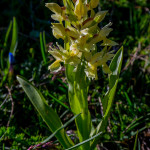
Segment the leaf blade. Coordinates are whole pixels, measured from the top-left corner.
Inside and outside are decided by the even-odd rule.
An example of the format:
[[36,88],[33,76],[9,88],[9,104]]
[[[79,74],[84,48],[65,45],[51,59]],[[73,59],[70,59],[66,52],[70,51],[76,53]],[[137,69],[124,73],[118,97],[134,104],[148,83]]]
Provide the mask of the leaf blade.
[[17,22],[15,17],[13,17],[13,21],[12,34],[12,39],[10,48],[10,52],[14,54],[12,55],[15,55],[15,53],[18,43],[18,29]]
[[[41,93],[30,83],[27,80],[20,76],[17,76],[17,79],[22,86],[25,92],[34,106],[48,126],[52,132],[54,132],[59,128],[62,126],[61,120],[60,119],[55,111],[50,107],[48,105],[45,99]],[[64,129],[63,129],[57,133],[56,136],[57,138],[64,148],[69,148],[69,147],[74,145],[70,138],[66,134]]]
[[[114,57],[112,61],[111,60],[110,68],[112,72],[109,77],[109,89],[105,95],[105,96],[102,102],[103,109],[103,113],[104,115],[101,122],[98,125],[96,129],[94,134],[104,131],[106,126],[107,122],[110,112],[113,101],[115,94],[119,78],[119,76],[121,69],[123,57],[123,47],[121,47]],[[95,138],[91,144],[91,149],[92,149],[96,146],[98,138],[96,138],[96,140]]]

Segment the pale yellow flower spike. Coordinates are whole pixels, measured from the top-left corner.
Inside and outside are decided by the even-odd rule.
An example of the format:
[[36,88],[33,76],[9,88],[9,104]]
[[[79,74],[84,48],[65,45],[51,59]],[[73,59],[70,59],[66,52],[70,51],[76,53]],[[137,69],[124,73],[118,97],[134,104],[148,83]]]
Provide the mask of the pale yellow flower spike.
[[[73,4],[69,7],[60,7],[58,4],[54,3],[47,3],[46,6],[47,7],[54,13],[52,16],[53,19],[58,21],[61,23],[52,23],[52,31],[54,36],[58,39],[60,38],[67,41],[69,44],[69,49],[65,50],[64,48],[57,44],[57,48],[52,48],[49,52],[56,60],[54,63],[49,66],[49,69],[53,72],[58,72],[61,68],[61,62],[65,64],[69,64],[73,66],[75,71],[77,67],[81,62],[84,62],[85,66],[84,70],[88,78],[96,79],[97,80],[98,79],[97,70],[98,67],[102,67],[104,73],[111,73],[111,71],[108,65],[107,66],[107,61],[111,60],[114,56],[113,51],[109,52],[110,48],[113,46],[117,45],[117,43],[113,41],[108,39],[107,37],[112,30],[110,27],[113,23],[110,23],[106,25],[101,29],[99,28],[98,24],[105,18],[107,11],[101,11],[97,13],[94,12],[94,8],[98,7],[99,1],[100,0],[92,0],[88,3],[87,4],[87,0],[73,0],[74,4]],[[104,46],[103,50],[97,53],[96,44],[101,41],[101,46]],[[62,22],[63,20],[67,20],[71,23],[66,27],[65,28]],[[90,16],[89,18],[87,14],[89,10]]]

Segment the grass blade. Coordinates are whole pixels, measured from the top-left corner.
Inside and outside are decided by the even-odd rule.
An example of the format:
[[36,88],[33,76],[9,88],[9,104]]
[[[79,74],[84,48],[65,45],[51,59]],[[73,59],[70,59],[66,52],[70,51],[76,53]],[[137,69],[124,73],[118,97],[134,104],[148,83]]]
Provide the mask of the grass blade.
[[3,58],[4,50],[1,50],[1,55],[0,53],[1,62],[0,60],[1,66],[1,70],[5,69],[4,68],[4,59]]
[[12,55],[15,55],[15,53],[18,43],[18,28],[17,24],[16,19],[17,18],[13,17],[13,22],[12,35],[12,39],[10,48],[10,52],[14,54]]
[[45,33],[44,31],[42,35],[42,32],[40,32],[40,43],[42,56],[44,62],[46,65],[47,60],[46,62],[46,58],[45,51],[46,45],[45,42],[46,44],[45,37]]
[[65,108],[71,111],[69,107],[56,98],[49,93],[46,94],[49,96],[54,100]]
[[5,49],[1,50],[1,55],[0,53],[1,57],[0,55],[1,61],[0,60],[1,65],[1,70],[5,69],[4,68],[4,60],[3,55],[4,57],[5,50],[7,46],[7,42],[10,34],[10,32],[12,28],[12,22],[11,20],[7,30],[5,37],[4,44],[4,48]]
[[11,20],[7,30],[4,42],[4,47],[6,48],[7,47],[7,43],[10,32],[12,27],[12,23],[13,23]]
[[124,92],[126,99],[130,107],[132,107],[132,103],[127,93],[128,92]]
[[61,127],[58,129],[46,139],[42,142],[41,143],[43,144],[47,142],[56,135],[56,133],[60,131],[62,129],[68,126],[71,122],[75,120],[75,118],[76,118],[82,113],[76,115],[67,122]]
[[134,146],[133,150],[137,150],[136,149],[138,138],[138,130],[135,138]]
[[71,150],[80,146],[92,140],[97,137],[101,134],[103,133],[101,132],[92,137],[84,141],[73,146],[67,149],[64,150]]

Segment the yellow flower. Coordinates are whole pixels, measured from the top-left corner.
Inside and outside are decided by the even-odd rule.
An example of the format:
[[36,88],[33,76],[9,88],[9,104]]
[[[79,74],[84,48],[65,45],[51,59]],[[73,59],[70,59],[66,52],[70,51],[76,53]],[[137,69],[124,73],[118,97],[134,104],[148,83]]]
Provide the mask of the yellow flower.
[[76,67],[81,61],[81,54],[78,49],[73,49],[69,51],[63,49],[63,47],[57,44],[57,49],[56,47],[54,48],[50,47],[51,51],[50,49],[49,52],[56,60],[54,63],[49,66],[49,70],[52,72],[57,72],[61,69],[61,65],[60,62],[63,62],[64,64],[68,64],[72,65]]
[[53,26],[52,27],[53,31],[52,29],[53,34],[57,39],[62,38],[63,40],[66,34],[65,29],[63,25],[59,23],[52,23]]
[[53,13],[56,13],[51,16],[54,20],[60,21],[60,22],[64,20],[65,16],[64,13],[65,9],[61,8],[58,4],[54,3],[46,3],[45,6],[49,8]]
[[95,54],[91,57],[87,64],[85,71],[86,75],[90,78],[95,78],[96,81],[98,79],[97,72],[97,68],[98,66],[102,66],[103,72],[109,74],[107,73],[111,73],[111,71],[106,63],[107,61],[112,59],[113,55],[114,57],[113,51],[105,53],[107,52],[105,52],[106,50],[106,46],[102,51]]
[[55,62],[51,64],[48,68],[51,72],[57,72],[61,70],[61,66],[60,62],[62,62],[60,60],[56,60]]
[[[90,0],[89,4],[86,0],[73,0],[73,2],[70,1],[66,6],[67,7],[60,7],[58,4],[54,3],[46,3],[46,5],[53,13],[52,18],[60,22],[61,23],[52,23],[52,29],[53,35],[58,39],[60,38],[66,41],[69,46],[66,51],[64,48],[57,44],[57,48],[51,48],[50,53],[56,60],[53,64],[49,66],[49,68],[52,72],[56,72],[60,70],[61,66],[61,63],[73,65],[75,69],[76,69],[78,65],[82,62],[84,62],[85,66],[84,70],[87,76],[87,77],[92,78],[98,79],[97,72],[97,68],[101,66],[105,74],[106,73],[111,73],[111,69],[110,71],[108,64],[107,66],[107,61],[112,59],[113,55],[114,57],[113,51],[109,52],[108,51],[111,47],[117,45],[117,43],[113,41],[108,39],[107,37],[112,30],[113,29],[109,27],[113,24],[111,23],[110,23],[106,25],[102,28],[100,29],[98,25],[105,17],[107,13],[107,11],[101,11],[97,13],[95,13],[94,8],[98,7],[99,1],[100,0]],[[100,46],[104,46],[103,50],[100,52],[96,52],[98,51],[96,47],[97,42],[101,42]],[[63,22],[64,20],[68,22],[69,22],[67,27],[64,27]]]
[[79,34],[78,29],[77,31],[74,27],[68,26],[65,30],[67,35],[74,40],[79,38]]

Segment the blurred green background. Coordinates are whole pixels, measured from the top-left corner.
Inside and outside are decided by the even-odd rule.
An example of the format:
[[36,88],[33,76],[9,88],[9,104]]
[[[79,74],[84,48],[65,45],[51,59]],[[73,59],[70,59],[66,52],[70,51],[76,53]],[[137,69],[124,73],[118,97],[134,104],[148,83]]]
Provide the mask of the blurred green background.
[[[0,149],[5,150],[5,149],[20,150],[27,149],[32,145],[38,144],[51,134],[48,128],[31,104],[16,79],[16,75],[22,75],[33,83],[40,90],[47,100],[49,104],[56,110],[61,117],[62,121],[65,122],[73,115],[63,105],[63,103],[68,105],[67,94],[67,85],[65,81],[64,70],[63,70],[58,74],[51,74],[48,70],[48,65],[54,60],[48,53],[48,49],[49,45],[55,44],[56,40],[53,36],[50,26],[53,21],[51,18],[51,11],[45,7],[45,3],[50,2],[55,2],[62,5],[62,0],[1,0],[0,3],[0,86]],[[104,20],[100,25],[101,27],[110,22],[112,22],[113,33],[111,31],[110,38],[118,42],[119,46],[113,48],[116,52],[123,44],[124,48],[124,57],[122,69],[116,95],[114,101],[113,107],[106,133],[101,142],[101,149],[115,150],[132,149],[145,150],[150,149],[150,2],[147,0],[100,0],[99,10],[108,10],[108,13]],[[93,124],[98,124],[102,117],[101,114],[101,104],[98,99],[102,98],[107,89],[108,80],[106,75],[99,68],[99,81],[92,81],[88,98],[90,112],[91,110]],[[48,149],[62,149],[59,145],[52,144],[46,147]],[[76,129],[73,122],[66,130],[72,132]],[[52,142],[57,143],[55,137]],[[63,44],[60,39],[59,43]],[[39,145],[39,149],[43,149]]]

